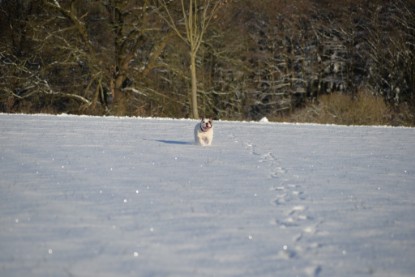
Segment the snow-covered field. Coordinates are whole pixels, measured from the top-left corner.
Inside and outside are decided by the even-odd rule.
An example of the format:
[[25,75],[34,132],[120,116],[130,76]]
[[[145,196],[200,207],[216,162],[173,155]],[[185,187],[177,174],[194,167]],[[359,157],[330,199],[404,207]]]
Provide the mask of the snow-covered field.
[[215,122],[215,137],[211,148],[192,145],[193,127],[197,121],[126,118],[9,115],[1,114],[0,120],[0,276],[275,276],[415,276],[415,128],[351,127],[262,123]]

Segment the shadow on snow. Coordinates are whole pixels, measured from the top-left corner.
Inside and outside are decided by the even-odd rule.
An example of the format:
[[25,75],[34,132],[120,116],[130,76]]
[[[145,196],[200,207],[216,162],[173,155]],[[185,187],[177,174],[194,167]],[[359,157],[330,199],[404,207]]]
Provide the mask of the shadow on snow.
[[195,144],[193,142],[185,141],[168,140],[155,140],[155,141],[167,144],[185,145],[191,145]]

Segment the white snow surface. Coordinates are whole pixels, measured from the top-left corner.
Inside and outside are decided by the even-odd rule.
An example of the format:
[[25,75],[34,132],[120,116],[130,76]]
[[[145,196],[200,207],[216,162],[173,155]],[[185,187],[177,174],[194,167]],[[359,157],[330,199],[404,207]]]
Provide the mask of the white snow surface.
[[0,276],[288,276],[415,276],[415,128],[361,127],[214,121],[215,135],[211,148],[193,145],[193,129],[196,121],[188,120],[98,117],[8,115],[0,114]]

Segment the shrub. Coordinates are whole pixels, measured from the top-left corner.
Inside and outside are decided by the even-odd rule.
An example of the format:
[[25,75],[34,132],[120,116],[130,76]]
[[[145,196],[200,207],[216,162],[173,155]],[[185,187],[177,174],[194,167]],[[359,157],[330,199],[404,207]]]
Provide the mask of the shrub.
[[321,96],[318,100],[313,103],[306,105],[306,107],[287,116],[275,119],[278,121],[299,122],[305,122],[325,124],[356,125],[385,125],[389,124],[394,125],[396,124],[393,119],[395,118],[394,113],[390,107],[384,102],[383,98],[374,95],[368,90],[361,90],[354,96],[352,96],[341,93],[334,93]]

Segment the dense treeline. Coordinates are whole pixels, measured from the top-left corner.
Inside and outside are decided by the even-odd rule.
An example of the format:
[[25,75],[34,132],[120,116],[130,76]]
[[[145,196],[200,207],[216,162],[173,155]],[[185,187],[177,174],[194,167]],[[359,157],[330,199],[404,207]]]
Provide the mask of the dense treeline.
[[[116,0],[93,1],[73,0],[2,0],[0,6],[0,112],[64,112],[71,113],[189,117],[193,116],[191,90],[193,77],[191,73],[192,61],[189,55],[192,45],[187,41],[190,27],[201,27],[201,42],[194,59],[197,75],[197,105],[199,113],[225,119],[257,119],[263,116],[274,118],[291,114],[318,103],[320,98],[332,93],[350,96],[352,107],[360,98],[361,92],[381,97],[395,115],[405,112],[410,124],[414,124],[415,104],[415,0],[371,1],[298,0],[288,1],[280,0],[186,1]],[[186,17],[184,12],[194,12],[194,17]]]

